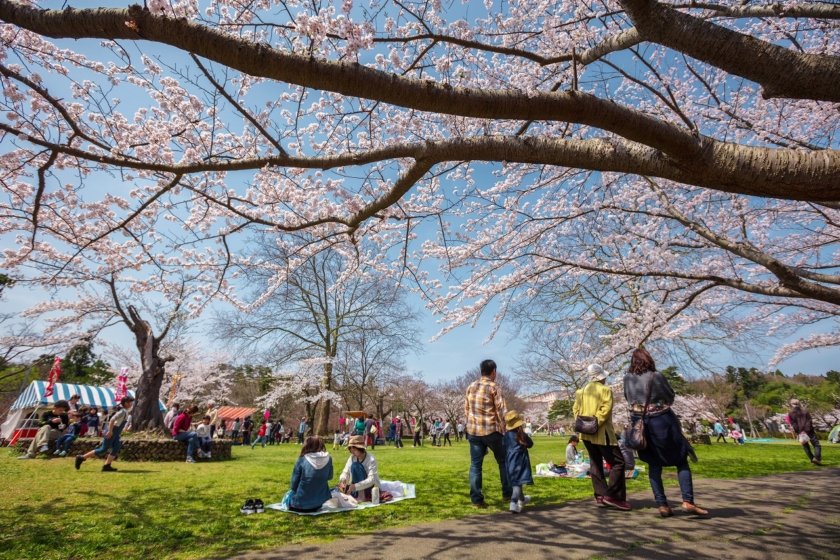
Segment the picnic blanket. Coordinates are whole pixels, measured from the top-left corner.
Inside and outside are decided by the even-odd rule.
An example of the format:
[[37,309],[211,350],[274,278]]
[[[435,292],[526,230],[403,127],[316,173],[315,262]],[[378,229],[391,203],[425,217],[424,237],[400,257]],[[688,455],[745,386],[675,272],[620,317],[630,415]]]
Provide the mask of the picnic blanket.
[[414,499],[416,496],[414,484],[403,483],[399,481],[388,481],[382,480],[379,487],[384,491],[390,492],[393,496],[392,500],[378,504],[374,504],[371,502],[360,502],[353,504],[356,501],[351,498],[348,501],[345,496],[332,498],[317,511],[309,513],[305,513],[289,511],[287,504],[283,502],[267,505],[266,508],[284,512],[310,516],[349,511],[359,510],[387,505],[408,499]]
[[[535,477],[554,478],[588,478],[589,472],[589,462],[583,462],[562,466],[556,466],[552,463],[541,463],[536,466],[536,470]],[[631,471],[625,471],[625,478],[637,478],[640,471],[644,470],[644,466],[637,466]]]

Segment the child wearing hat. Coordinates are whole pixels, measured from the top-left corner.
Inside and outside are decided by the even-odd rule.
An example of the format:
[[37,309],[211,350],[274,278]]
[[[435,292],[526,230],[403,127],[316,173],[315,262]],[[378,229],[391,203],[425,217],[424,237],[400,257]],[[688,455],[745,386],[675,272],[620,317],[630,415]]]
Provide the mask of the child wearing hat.
[[523,429],[524,419],[514,409],[505,414],[505,420],[507,432],[504,436],[504,445],[506,458],[505,465],[508,479],[512,489],[510,508],[510,512],[517,514],[521,512],[525,504],[530,503],[530,497],[523,494],[522,485],[533,485],[530,460],[528,449],[533,446],[533,441]]
[[108,423],[104,426],[103,435],[103,439],[99,447],[90,451],[83,455],[77,455],[75,459],[75,467],[78,471],[84,461],[94,456],[100,457],[107,452],[106,461],[102,468],[102,472],[112,472],[118,470],[110,465],[116,459],[121,447],[120,435],[128,420],[128,412],[131,408],[135,399],[130,396],[126,396],[121,399],[119,408],[111,417]]
[[365,435],[353,435],[347,445],[350,456],[339,478],[339,492],[347,493],[361,501],[371,501],[371,488],[380,486],[380,482],[376,460],[371,453],[367,452],[365,442]]

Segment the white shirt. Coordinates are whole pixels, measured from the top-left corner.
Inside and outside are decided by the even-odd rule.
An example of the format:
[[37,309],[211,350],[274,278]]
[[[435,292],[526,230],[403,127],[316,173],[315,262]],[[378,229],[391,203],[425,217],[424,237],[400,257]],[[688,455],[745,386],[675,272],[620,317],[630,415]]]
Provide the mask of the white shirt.
[[[375,485],[379,486],[380,482],[376,460],[370,452],[366,452],[365,459],[360,463],[364,466],[368,476],[362,481],[355,483],[355,487],[356,491],[364,490]],[[351,484],[351,467],[354,461],[358,462],[355,457],[351,454],[339,478],[339,483]]]

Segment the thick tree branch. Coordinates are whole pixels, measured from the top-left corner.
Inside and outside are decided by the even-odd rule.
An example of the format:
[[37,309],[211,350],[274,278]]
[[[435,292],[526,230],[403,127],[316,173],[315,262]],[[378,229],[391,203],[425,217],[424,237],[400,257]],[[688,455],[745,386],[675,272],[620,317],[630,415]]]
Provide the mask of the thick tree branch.
[[644,40],[654,42],[696,58],[728,72],[751,80],[761,85],[767,98],[780,97],[840,102],[840,57],[799,53],[714,24],[676,10],[654,0],[619,0]]
[[[582,169],[627,173],[664,178],[683,183],[739,194],[812,201],[840,201],[840,151],[832,150],[812,151],[762,148],[712,141],[702,155],[689,162],[676,162],[654,149],[618,139],[566,140],[542,138],[485,137],[398,144],[370,151],[317,158],[287,157],[280,156],[224,162],[204,162],[184,164],[169,164],[93,154],[77,148],[53,144],[40,139],[26,136],[25,140],[36,145],[72,156],[113,166],[177,174],[258,169],[268,166],[313,169],[327,169],[344,166],[363,165],[392,159],[409,158],[434,164],[451,161],[498,161],[554,165]],[[0,123],[0,129],[19,134],[7,125]]]
[[407,108],[466,117],[518,120],[570,121],[607,130],[634,141],[654,147],[677,159],[690,160],[701,152],[704,143],[689,131],[632,109],[580,92],[535,92],[525,95],[516,91],[470,89],[398,76],[354,63],[336,63],[279,51],[264,43],[254,43],[187,20],[157,17],[138,5],[126,9],[58,10],[40,10],[20,5],[10,0],[0,0],[0,19],[42,35],[57,38],[86,38],[148,40],[169,45],[252,75],[345,95],[380,101]]

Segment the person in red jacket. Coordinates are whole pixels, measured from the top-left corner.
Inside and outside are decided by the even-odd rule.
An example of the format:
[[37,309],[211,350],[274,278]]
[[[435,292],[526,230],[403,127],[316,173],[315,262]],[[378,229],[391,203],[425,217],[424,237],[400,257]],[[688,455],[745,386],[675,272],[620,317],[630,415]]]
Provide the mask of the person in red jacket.
[[258,437],[256,438],[251,446],[252,450],[260,442],[263,448],[267,445],[266,444],[267,422],[265,418],[262,421],[258,431]]
[[192,415],[198,411],[198,407],[194,405],[188,407],[177,416],[173,424],[171,432],[174,439],[178,441],[184,441],[188,443],[186,463],[196,463],[193,455],[198,444],[198,437],[195,431],[192,431]]

